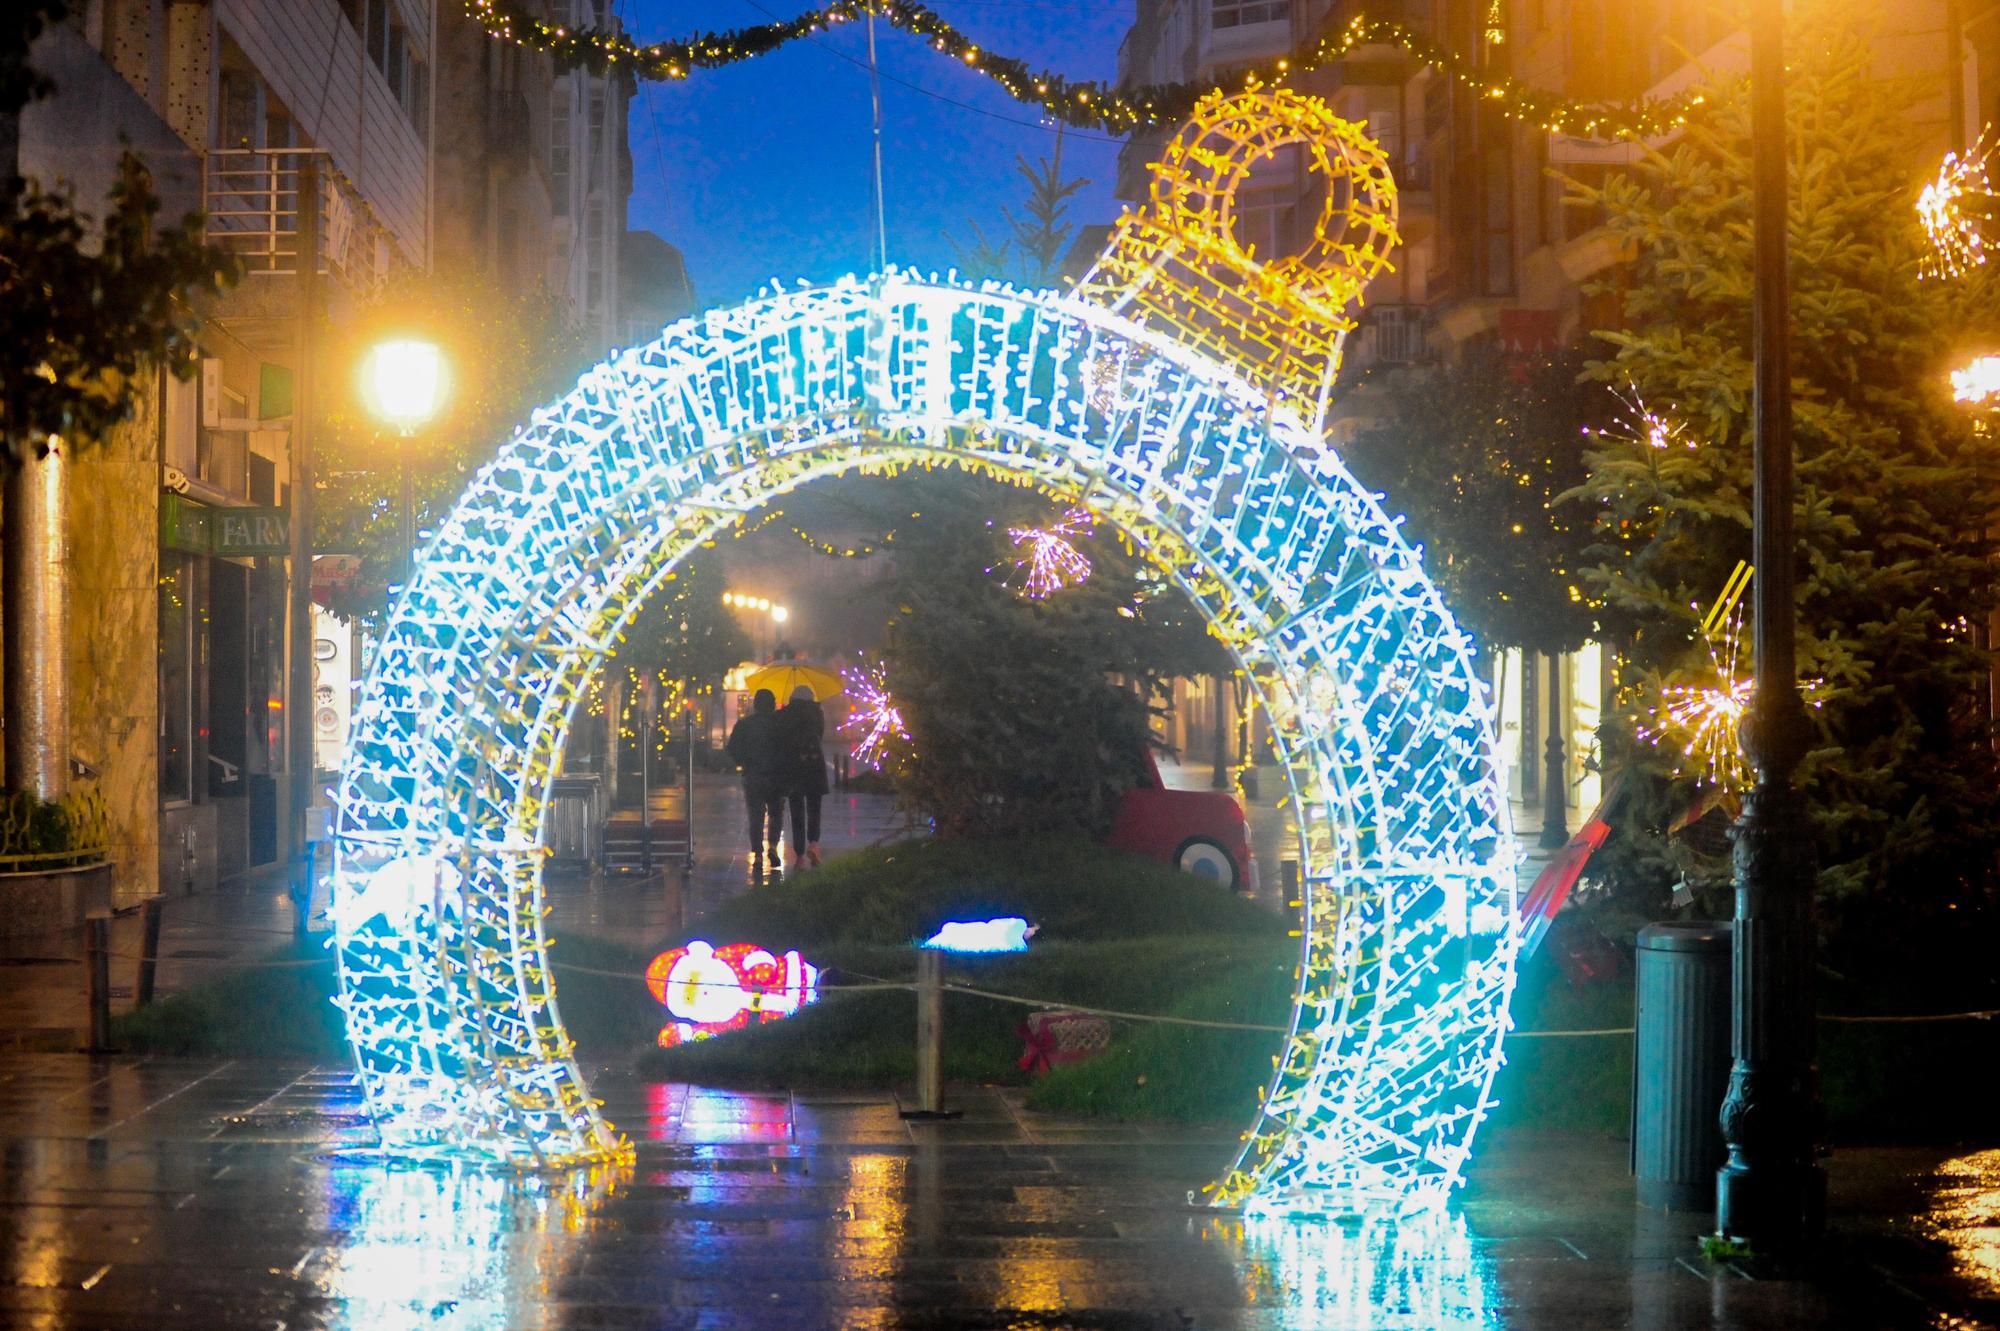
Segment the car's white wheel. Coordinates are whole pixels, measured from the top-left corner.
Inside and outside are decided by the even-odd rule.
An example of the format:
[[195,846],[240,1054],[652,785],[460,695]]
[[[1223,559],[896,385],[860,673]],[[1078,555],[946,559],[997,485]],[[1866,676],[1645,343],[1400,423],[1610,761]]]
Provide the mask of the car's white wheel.
[[1196,837],[1184,842],[1176,851],[1174,863],[1180,871],[1211,879],[1231,892],[1237,890],[1241,880],[1240,872],[1233,858],[1222,845],[1209,838]]

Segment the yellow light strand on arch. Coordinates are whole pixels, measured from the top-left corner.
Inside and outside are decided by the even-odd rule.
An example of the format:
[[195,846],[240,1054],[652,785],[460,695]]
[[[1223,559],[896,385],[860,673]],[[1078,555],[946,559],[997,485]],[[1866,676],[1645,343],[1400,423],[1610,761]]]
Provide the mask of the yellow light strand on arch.
[[[1233,366],[1271,402],[1317,433],[1326,414],[1345,336],[1356,327],[1359,302],[1369,282],[1390,267],[1389,254],[1399,243],[1396,188],[1385,151],[1360,126],[1337,117],[1322,101],[1283,88],[1208,97],[1152,165],[1148,203],[1129,210],[1120,220],[1103,256],[1076,286],[1077,297],[1159,328]],[[1293,151],[1324,188],[1309,239],[1296,255],[1260,256],[1234,233],[1238,194],[1261,164]],[[1144,371],[1117,363],[1092,367],[1094,396],[1108,405],[1116,401],[1119,377]]]

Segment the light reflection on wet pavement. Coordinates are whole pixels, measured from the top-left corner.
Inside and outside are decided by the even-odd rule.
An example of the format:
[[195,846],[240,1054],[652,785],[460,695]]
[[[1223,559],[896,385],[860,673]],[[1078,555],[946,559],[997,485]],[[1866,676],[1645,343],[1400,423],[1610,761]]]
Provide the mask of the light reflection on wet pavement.
[[[632,1167],[550,1177],[391,1165],[374,1158],[353,1083],[343,1072],[272,1064],[23,1054],[0,1057],[0,1326],[468,1328],[1379,1328],[1406,1331],[1542,1326],[1643,1328],[1945,1325],[1910,1304],[1885,1307],[1804,1282],[1754,1280],[1703,1266],[1694,1251],[1699,1218],[1634,1212],[1620,1142],[1490,1141],[1464,1202],[1442,1217],[1307,1223],[1227,1217],[1187,1207],[1185,1191],[1213,1174],[1234,1145],[1230,1133],[1057,1118],[1025,1112],[1014,1092],[959,1088],[962,1122],[906,1125],[888,1095],[751,1094],[655,1085],[600,1070],[592,1083],[638,1150]],[[1993,1156],[1960,1162],[1924,1223],[1951,1241],[1973,1275],[1994,1279]],[[1836,1161],[1836,1202],[1846,1179],[1920,1178],[1937,1158],[1894,1152]]]

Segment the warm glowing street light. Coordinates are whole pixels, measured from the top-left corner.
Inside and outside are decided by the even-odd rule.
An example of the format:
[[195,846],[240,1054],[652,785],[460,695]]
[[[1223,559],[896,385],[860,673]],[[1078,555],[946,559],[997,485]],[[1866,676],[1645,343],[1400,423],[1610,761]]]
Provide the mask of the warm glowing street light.
[[398,338],[376,344],[363,359],[362,392],[371,411],[407,438],[436,414],[443,399],[445,387],[444,361],[438,345],[416,338]]
[[2000,405],[2000,355],[1988,355],[1975,358],[1962,369],[1951,371],[1950,380],[1955,400],[1971,406],[1984,407]]
[[789,619],[789,609],[782,605],[773,605],[769,611],[774,622],[782,624]]
[[434,417],[444,398],[446,374],[442,352],[436,344],[417,338],[394,338],[376,344],[364,356],[361,369],[361,393],[372,413],[396,429],[405,442],[398,455],[403,582],[410,580],[414,554],[414,502],[409,441],[418,429]]

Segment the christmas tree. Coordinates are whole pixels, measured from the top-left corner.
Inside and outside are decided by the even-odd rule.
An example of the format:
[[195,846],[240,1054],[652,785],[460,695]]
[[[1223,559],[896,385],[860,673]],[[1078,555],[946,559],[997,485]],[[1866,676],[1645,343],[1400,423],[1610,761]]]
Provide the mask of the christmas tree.
[[[1992,661],[1977,636],[1995,605],[1985,523],[1995,504],[1994,465],[1951,399],[1946,373],[1991,295],[1921,278],[1922,232],[1913,206],[1926,155],[1912,150],[1912,88],[1873,77],[1868,33],[1816,9],[1797,18],[1788,39],[1792,387],[1795,411],[1799,659],[1819,737],[1800,775],[1819,820],[1823,919],[1855,941],[1932,935],[1925,922],[1963,922],[1986,905],[2000,821],[1990,727],[1981,707]],[[1620,693],[1605,726],[1606,761],[1633,776],[1612,840],[1591,868],[1634,911],[1660,912],[1675,873],[1667,862],[1666,830],[1702,796],[1704,780],[1659,721],[1674,688],[1724,686],[1700,625],[1737,563],[1751,556],[1751,174],[1748,89],[1740,78],[1714,88],[1707,110],[1670,146],[1596,188],[1575,187],[1576,202],[1595,207],[1635,259],[1619,276],[1627,319],[1592,373],[1653,413],[1597,440],[1575,501],[1591,506],[1599,545],[1585,580],[1620,651]],[[1751,651],[1739,637],[1737,672],[1748,675]]]

